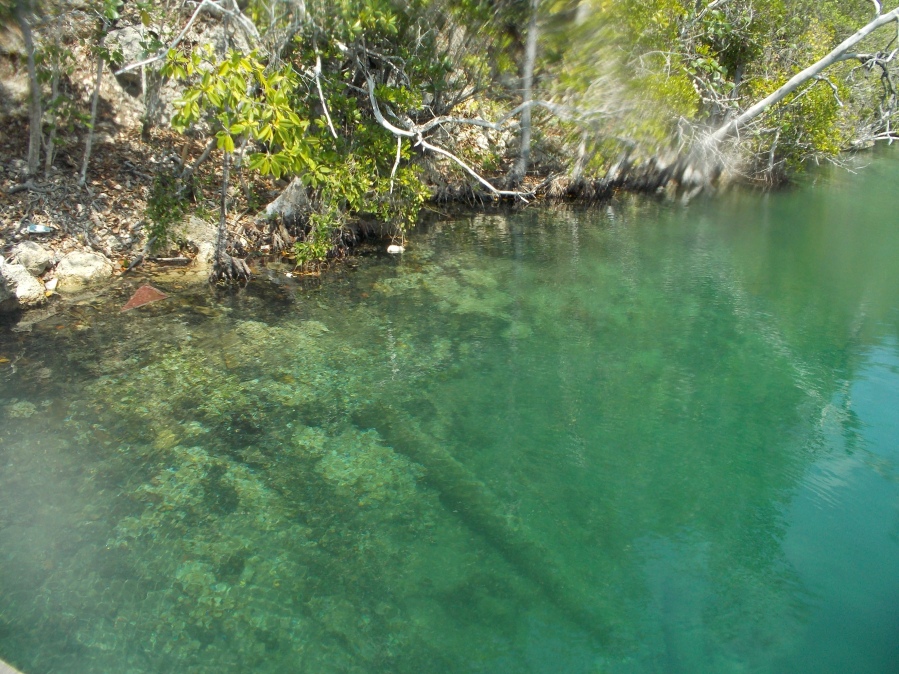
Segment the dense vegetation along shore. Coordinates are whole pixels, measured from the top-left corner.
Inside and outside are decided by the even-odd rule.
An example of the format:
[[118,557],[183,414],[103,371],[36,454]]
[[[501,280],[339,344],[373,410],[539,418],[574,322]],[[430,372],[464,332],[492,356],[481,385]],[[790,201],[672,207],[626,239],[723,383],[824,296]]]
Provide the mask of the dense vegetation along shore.
[[504,200],[524,205],[538,199],[600,199],[622,190],[661,192],[675,199],[735,181],[781,184],[813,161],[839,161],[842,153],[894,138],[896,106],[894,46],[899,9],[876,1],[686,0],[544,2],[445,0],[346,0],[319,2],[207,0],[197,3],[0,0],[0,233],[5,261],[0,261],[0,307],[38,306],[57,288],[76,287],[147,261],[197,264],[214,282],[246,281],[248,256],[286,254],[303,272],[313,272],[370,233],[399,244],[424,207],[453,201],[476,206]]

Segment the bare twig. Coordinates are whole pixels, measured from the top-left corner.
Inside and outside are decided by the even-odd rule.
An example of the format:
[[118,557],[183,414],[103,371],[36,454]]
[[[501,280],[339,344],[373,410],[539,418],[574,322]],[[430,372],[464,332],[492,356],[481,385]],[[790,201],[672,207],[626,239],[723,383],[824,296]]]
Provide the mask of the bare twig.
[[181,175],[181,180],[183,182],[190,178],[200,165],[208,159],[217,142],[214,136],[207,144],[200,156],[193,164],[184,168]]
[[204,9],[215,15],[224,15],[235,19],[246,35],[256,43],[262,41],[259,33],[252,21],[241,12],[234,0],[221,0],[222,2],[231,1],[232,8],[227,8],[211,0],[201,0],[190,18],[176,38],[166,47],[160,48],[155,55],[141,61],[130,64],[121,68],[113,73],[117,76],[135,69],[143,67],[165,58],[169,51],[177,48]]
[[85,145],[85,149],[81,171],[78,183],[79,188],[84,186],[92,148],[93,139],[95,131],[99,94],[103,71],[104,61],[102,54],[98,54],[97,59],[97,65],[95,85],[91,105],[91,116]]
[[369,74],[365,73],[368,86],[369,97],[373,113],[380,125],[398,137],[415,138],[415,144],[436,153],[447,157],[456,163],[496,196],[511,196],[523,199],[533,193],[514,190],[500,190],[480,175],[458,157],[444,149],[425,141],[421,132],[415,132],[399,128],[393,125],[384,118],[374,94],[374,82]]
[[839,107],[845,107],[841,99],[840,100],[839,92],[837,87],[833,81],[827,77],[823,75],[819,75],[814,78],[815,80],[824,82],[828,84],[831,88],[834,94],[834,96]]
[[319,96],[329,128],[333,137],[337,139],[338,137],[333,125],[329,112],[326,99],[323,93],[320,81],[321,70],[321,61],[320,56],[316,52],[316,61],[314,71],[314,77]]
[[34,183],[32,179],[28,179],[25,183],[18,184],[11,187],[6,190],[6,194],[11,195],[23,191],[28,191],[42,193],[50,192],[50,187],[47,185],[39,185]]
[[114,72],[114,75],[118,76],[122,74],[153,63],[164,58],[169,51],[176,49],[185,36],[197,19],[201,11],[205,8],[207,4],[211,4],[211,0],[202,0],[187,23],[182,30],[169,46],[159,49],[153,57],[125,66]]
[[393,165],[390,177],[390,188],[389,192],[392,194],[393,191],[394,179],[401,158],[402,140],[402,136],[397,136],[397,150],[394,164]]

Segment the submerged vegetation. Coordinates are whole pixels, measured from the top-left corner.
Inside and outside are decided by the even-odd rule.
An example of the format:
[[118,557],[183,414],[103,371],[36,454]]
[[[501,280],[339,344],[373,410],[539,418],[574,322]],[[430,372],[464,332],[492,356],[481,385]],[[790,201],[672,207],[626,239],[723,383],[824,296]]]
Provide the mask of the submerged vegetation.
[[[48,171],[55,146],[71,143],[66,130],[89,120],[67,97],[75,38],[89,42],[102,72],[105,63],[142,100],[144,134],[169,123],[185,136],[182,153],[173,155],[174,199],[186,202],[206,190],[220,212],[215,278],[244,278],[247,269],[227,252],[228,227],[243,233],[242,248],[267,246],[293,254],[299,266],[314,266],[372,229],[401,238],[428,199],[528,199],[539,195],[595,198],[623,188],[689,193],[720,180],[745,179],[777,182],[792,177],[811,160],[835,159],[848,150],[893,137],[896,10],[866,0],[811,2],[792,0],[565,2],[502,0],[316,0],[309,2],[205,0],[196,6],[85,0],[65,16],[57,3],[4,0],[0,14],[17,23],[25,40],[33,91],[28,175],[35,175],[43,137]],[[760,116],[744,114],[865,25],[877,27],[787,92],[776,95]],[[302,186],[252,224],[234,222],[261,205],[257,194],[277,195],[288,184]],[[205,188],[195,181],[196,170],[212,159],[221,167]],[[147,214],[160,235],[169,227],[156,198]],[[88,163],[92,133],[88,133],[84,163]],[[204,150],[192,158],[196,139]]]
[[[657,671],[660,661],[696,671],[781,671],[771,663],[795,650],[812,604],[785,549],[785,514],[800,477],[842,432],[861,433],[846,384],[868,346],[895,330],[893,267],[870,264],[893,255],[895,232],[870,217],[817,237],[785,237],[806,221],[787,211],[768,231],[728,225],[755,200],[681,220],[653,202],[622,200],[585,228],[582,213],[537,211],[435,224],[401,259],[372,256],[315,292],[261,284],[226,297],[181,294],[121,316],[96,299],[35,328],[37,340],[0,340],[6,364],[0,371],[0,544],[14,541],[0,566],[0,648],[26,671],[162,671],[447,672],[546,671],[545,658],[583,653],[577,672]],[[833,239],[865,233],[832,258]],[[114,311],[132,289],[109,290]],[[784,211],[784,200],[768,199],[770,215]],[[888,274],[854,275],[856,263]]]

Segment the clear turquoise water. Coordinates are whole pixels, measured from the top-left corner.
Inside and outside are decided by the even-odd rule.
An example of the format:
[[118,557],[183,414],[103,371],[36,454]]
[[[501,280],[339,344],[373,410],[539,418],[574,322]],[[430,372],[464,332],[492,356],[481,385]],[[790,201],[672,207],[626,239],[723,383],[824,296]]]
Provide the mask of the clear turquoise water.
[[899,672],[899,220],[895,191],[899,162],[882,155],[860,174],[823,173],[803,187],[777,194],[734,193],[684,206],[626,200],[589,211],[540,210],[431,223],[414,236],[403,258],[372,254],[305,287],[283,277],[228,296],[158,278],[171,299],[124,314],[116,313],[138,280],[65,307],[27,332],[0,331],[0,655],[27,672],[571,672],[827,672]]

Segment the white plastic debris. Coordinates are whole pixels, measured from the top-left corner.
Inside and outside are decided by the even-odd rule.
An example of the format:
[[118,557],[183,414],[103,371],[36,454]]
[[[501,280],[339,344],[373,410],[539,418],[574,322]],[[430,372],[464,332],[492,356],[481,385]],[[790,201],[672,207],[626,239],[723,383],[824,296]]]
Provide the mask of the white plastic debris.
[[404,246],[392,244],[387,247],[387,252],[391,254],[398,254],[403,253],[405,249]]

